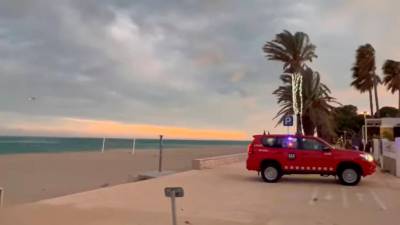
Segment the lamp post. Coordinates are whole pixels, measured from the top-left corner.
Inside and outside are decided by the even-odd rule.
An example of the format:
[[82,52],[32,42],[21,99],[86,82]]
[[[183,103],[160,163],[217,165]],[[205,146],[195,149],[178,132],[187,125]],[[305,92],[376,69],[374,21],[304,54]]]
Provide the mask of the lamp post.
[[159,144],[159,163],[158,172],[162,173],[160,172],[162,172],[162,160],[163,154],[162,156],[163,152],[163,135],[160,135]]
[[365,128],[364,133],[364,147],[363,145],[364,152],[366,151],[366,147],[368,139],[367,128],[367,112],[365,111],[363,112],[364,118],[364,130]]
[[1,186],[0,189],[0,208],[4,207],[3,206],[4,196],[4,190]]

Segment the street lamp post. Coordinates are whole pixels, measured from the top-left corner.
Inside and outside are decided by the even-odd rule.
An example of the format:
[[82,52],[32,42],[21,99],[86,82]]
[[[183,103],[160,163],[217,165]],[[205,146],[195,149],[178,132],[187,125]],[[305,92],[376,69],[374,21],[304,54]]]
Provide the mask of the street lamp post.
[[363,145],[364,152],[366,151],[366,147],[368,139],[367,126],[367,113],[368,112],[364,111],[364,130],[365,128],[364,133],[364,147]]
[[0,189],[0,208],[4,207],[3,206],[4,196],[4,190],[1,186]]
[[158,170],[160,174],[162,171],[162,162],[163,154],[162,156],[163,152],[163,135],[160,135],[159,144],[159,165]]

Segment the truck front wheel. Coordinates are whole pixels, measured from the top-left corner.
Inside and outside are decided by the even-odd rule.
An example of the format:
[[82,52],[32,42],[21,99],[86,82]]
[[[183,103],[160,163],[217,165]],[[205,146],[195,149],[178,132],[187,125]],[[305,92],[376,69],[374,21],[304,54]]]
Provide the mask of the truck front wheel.
[[357,168],[353,167],[345,167],[340,170],[339,171],[338,176],[341,184],[351,186],[357,185],[360,181],[361,177],[361,173],[360,172]]

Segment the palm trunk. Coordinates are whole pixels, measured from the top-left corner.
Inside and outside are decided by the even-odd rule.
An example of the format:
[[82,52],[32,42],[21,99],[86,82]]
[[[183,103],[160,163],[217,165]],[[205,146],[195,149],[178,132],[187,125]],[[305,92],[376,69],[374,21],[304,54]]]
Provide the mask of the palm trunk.
[[372,91],[370,88],[369,93],[370,108],[371,116],[375,115],[373,113],[373,102],[372,95]]
[[378,98],[377,87],[378,82],[375,81],[374,86],[375,103],[376,107],[376,117],[379,118],[380,118],[380,111]]
[[311,119],[307,111],[303,113],[302,119],[302,123],[304,134],[309,136],[313,136],[315,132],[315,125]]
[[299,92],[298,88],[299,84],[299,74],[295,73],[292,73],[292,103],[293,111],[296,115],[296,134],[300,135],[301,133],[302,135],[302,117],[301,106],[299,106],[300,100],[299,102],[299,98],[302,96],[297,92]]
[[302,127],[301,118],[301,114],[299,113],[297,114],[296,115],[296,133],[297,135],[301,135],[302,133]]

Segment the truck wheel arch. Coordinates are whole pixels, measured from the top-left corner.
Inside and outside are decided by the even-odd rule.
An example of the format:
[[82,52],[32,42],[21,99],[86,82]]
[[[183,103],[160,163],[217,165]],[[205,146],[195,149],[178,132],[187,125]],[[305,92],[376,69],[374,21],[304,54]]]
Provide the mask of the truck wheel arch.
[[343,161],[345,162],[341,162],[337,165],[336,169],[336,173],[340,173],[340,171],[341,171],[345,168],[347,168],[351,167],[357,169],[361,176],[362,174],[363,176],[363,170],[361,166],[357,163],[350,161]]
[[272,164],[278,166],[280,171],[282,171],[282,167],[280,163],[279,162],[279,161],[272,159],[263,159],[260,164],[260,170],[261,170],[267,165],[268,165]]

